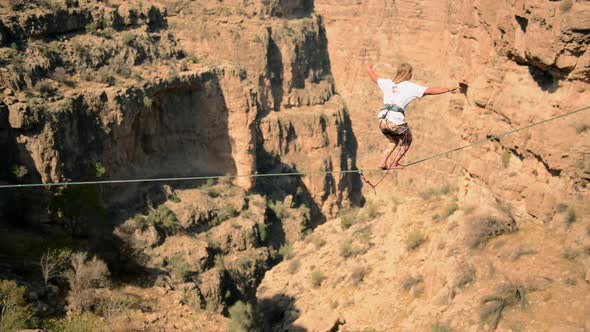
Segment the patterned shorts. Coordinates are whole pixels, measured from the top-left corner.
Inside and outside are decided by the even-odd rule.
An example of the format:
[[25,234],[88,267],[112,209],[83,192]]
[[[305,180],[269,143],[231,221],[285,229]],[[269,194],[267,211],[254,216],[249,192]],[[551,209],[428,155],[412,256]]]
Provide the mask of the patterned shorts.
[[410,129],[406,123],[399,125],[393,123],[384,119],[382,119],[379,124],[381,132],[392,142],[404,146],[409,146],[412,142],[412,134]]

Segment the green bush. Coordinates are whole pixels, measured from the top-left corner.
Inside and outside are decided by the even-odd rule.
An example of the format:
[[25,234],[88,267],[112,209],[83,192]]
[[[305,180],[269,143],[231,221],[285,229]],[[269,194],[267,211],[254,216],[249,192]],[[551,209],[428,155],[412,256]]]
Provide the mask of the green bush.
[[151,209],[149,214],[146,216],[140,215],[136,215],[134,219],[140,227],[152,226],[152,225],[169,235],[175,234],[179,229],[178,220],[176,216],[168,207],[162,205],[157,209]]
[[565,219],[566,225],[568,227],[575,222],[577,218],[576,215],[575,211],[573,207],[569,207],[567,210],[566,221]]
[[267,230],[267,225],[263,223],[258,223],[257,226],[258,230],[259,238],[262,243],[264,243],[266,242],[268,237]]
[[284,260],[288,260],[292,258],[293,256],[293,250],[292,246],[288,243],[286,243],[282,245],[279,250],[279,254],[283,257]]
[[105,168],[100,162],[96,162],[95,165],[95,169],[96,175],[98,178],[102,178],[106,173],[106,169]]
[[106,84],[110,86],[114,85],[115,83],[115,78],[112,73],[111,68],[107,67],[108,66],[103,66],[98,70],[97,74],[98,82]]
[[453,204],[446,209],[444,217],[447,218],[454,214],[458,209],[459,208],[457,204]]
[[312,285],[315,289],[316,288],[320,287],[322,282],[326,279],[326,276],[320,271],[316,270],[312,272],[310,276]]
[[361,251],[360,249],[352,245],[352,240],[348,239],[348,240],[343,241],[340,246],[340,255],[345,258],[353,257],[354,256],[358,255]]
[[182,255],[179,254],[172,257],[168,260],[168,264],[170,267],[170,275],[173,281],[180,283],[185,282],[189,272],[189,267]]
[[253,311],[252,306],[241,301],[239,301],[229,308],[229,319],[227,328],[229,332],[248,332],[252,331],[255,325],[255,320]]
[[35,84],[35,88],[42,96],[46,97],[51,95],[54,93],[55,89],[52,83],[48,80],[44,80]]
[[123,43],[128,46],[129,46],[135,41],[136,37],[133,33],[125,33],[122,38]]
[[2,316],[0,318],[0,331],[15,331],[27,328],[33,316],[33,313],[30,307],[25,303],[25,295],[26,289],[23,287],[19,287],[13,280],[0,280],[0,304]]
[[449,328],[445,326],[440,324],[441,323],[436,323],[431,325],[431,332],[451,332],[453,331]]
[[316,247],[318,249],[322,247],[326,244],[326,240],[324,240],[321,236],[317,235],[312,235],[309,239]]
[[91,313],[85,312],[87,313],[77,314],[75,313],[62,320],[50,320],[44,323],[44,330],[48,331],[63,332],[105,332],[109,331],[108,326],[97,316]]
[[12,172],[14,176],[15,176],[17,180],[20,180],[28,174],[28,170],[25,166],[21,165],[16,165],[18,166],[14,166]]
[[175,194],[173,193],[168,196],[168,200],[174,203],[180,203],[181,201],[181,199]]
[[96,22],[89,23],[91,24],[86,25],[85,29],[87,33],[92,34],[96,34],[97,30],[97,26]]
[[408,291],[413,287],[423,282],[423,278],[421,276],[415,277],[409,276],[405,278],[402,284],[402,288],[407,291]]
[[153,101],[150,97],[146,96],[144,96],[143,101],[144,108],[145,107],[149,109],[153,106]]
[[354,222],[351,216],[347,215],[342,217],[341,218],[341,225],[344,230],[348,229],[349,228],[353,225]]
[[269,205],[270,209],[274,212],[275,216],[280,220],[281,220],[290,216],[290,214],[287,208],[282,201],[273,201],[275,202],[270,202]]
[[512,154],[510,151],[506,150],[504,151],[503,152],[501,157],[502,159],[502,163],[504,168],[508,168]]
[[215,198],[220,196],[220,192],[216,189],[214,188],[210,188],[208,191],[208,196],[212,198]]

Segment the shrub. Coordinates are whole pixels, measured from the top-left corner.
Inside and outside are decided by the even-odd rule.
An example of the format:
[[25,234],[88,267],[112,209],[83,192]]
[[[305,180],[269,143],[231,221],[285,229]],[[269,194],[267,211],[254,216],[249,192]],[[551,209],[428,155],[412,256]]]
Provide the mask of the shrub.
[[104,66],[99,69],[97,73],[98,82],[106,84],[110,86],[115,84],[115,80],[114,76],[113,76],[110,68],[106,66]]
[[436,323],[431,325],[431,332],[451,332],[453,331],[449,328],[445,326],[440,324],[441,323]]
[[217,213],[215,217],[209,222],[210,227],[216,226],[229,219],[235,217],[239,215],[239,212],[233,205],[229,204],[224,206],[222,206],[224,207],[220,210],[215,213]]
[[28,174],[28,170],[25,166],[21,165],[17,165],[19,166],[14,166],[12,172],[17,179],[18,180],[20,180]]
[[54,80],[67,85],[70,85],[71,83],[69,76],[65,68],[61,67],[57,67],[51,76]]
[[503,152],[501,158],[502,159],[502,163],[504,168],[508,168],[512,154],[510,151],[506,150],[504,151]]
[[273,201],[275,202],[270,202],[269,205],[270,209],[274,212],[275,216],[280,220],[281,220],[290,216],[290,214],[287,208],[282,201]]
[[467,245],[472,248],[482,247],[491,239],[504,234],[516,232],[518,228],[514,219],[510,217],[503,221],[493,216],[475,216],[470,220],[469,228],[467,232],[466,241]]
[[135,41],[136,37],[133,33],[125,33],[122,38],[123,43],[128,46],[129,46]]
[[46,97],[52,95],[55,90],[55,89],[52,84],[49,80],[44,80],[35,84],[35,88],[42,96]]
[[259,238],[262,243],[265,243],[267,240],[268,235],[267,232],[267,225],[263,223],[257,223],[258,232]]
[[182,255],[178,254],[170,258],[167,263],[170,267],[170,274],[171,278],[174,282],[181,283],[185,281],[187,277],[189,272],[189,267]]
[[87,310],[97,302],[97,298],[93,290],[99,287],[104,287],[109,281],[109,272],[108,268],[104,262],[95,256],[88,261],[86,252],[78,252],[71,255],[71,269],[64,274],[70,287],[70,291],[68,297],[69,307],[76,312]]
[[366,271],[364,267],[360,266],[354,268],[351,275],[351,280],[353,284],[353,285],[358,286],[363,280],[366,274]]
[[95,164],[95,168],[96,176],[99,178],[103,177],[106,173],[106,169],[105,168],[100,162],[96,162]]
[[569,207],[567,210],[567,214],[566,217],[565,222],[568,227],[576,221],[576,215],[575,211],[573,207]]
[[92,34],[96,34],[97,30],[97,23],[95,22],[93,22],[87,25],[86,25],[85,29],[87,33]]
[[365,206],[365,211],[368,218],[371,219],[371,220],[376,218],[378,214],[377,208],[375,204],[371,201],[369,201]]
[[445,195],[449,194],[451,190],[450,185],[445,183],[439,188],[438,193],[440,195]]
[[508,283],[500,285],[496,290],[495,293],[482,299],[482,305],[480,313],[481,322],[490,324],[490,330],[495,331],[502,316],[502,312],[508,307],[513,305],[520,304],[523,309],[527,305],[526,296],[528,289],[522,285]]
[[181,200],[176,194],[172,193],[173,194],[168,195],[168,200],[174,203],[180,203],[181,201]]
[[322,247],[326,244],[326,242],[321,236],[317,235],[314,235],[310,237],[310,240],[318,249]]
[[342,228],[346,230],[346,229],[350,228],[353,224],[354,223],[351,217],[347,215],[348,216],[345,216],[341,217],[341,224]]
[[79,72],[80,78],[81,80],[89,82],[92,81],[92,80],[94,76],[92,71],[88,69],[81,69]]
[[253,312],[252,306],[241,301],[239,301],[229,308],[228,332],[247,332],[252,331],[255,325],[255,320]]
[[405,278],[402,284],[402,288],[407,291],[408,291],[413,287],[423,282],[423,280],[422,276],[412,277],[414,276],[409,276]]
[[407,249],[411,251],[416,249],[425,241],[425,237],[424,236],[421,232],[417,231],[413,231],[408,235],[407,242]]
[[220,192],[216,189],[214,188],[210,188],[208,191],[208,196],[212,198],[215,198],[220,196]]
[[300,265],[300,264],[299,260],[295,259],[291,261],[288,268],[288,272],[291,274],[294,274],[299,269]]
[[283,257],[284,260],[288,260],[292,258],[293,256],[293,250],[292,246],[288,243],[284,243],[280,248],[279,250],[279,254]]
[[255,263],[253,259],[249,257],[240,257],[236,262],[237,267],[242,270],[248,269],[254,265]]
[[476,271],[473,267],[468,265],[463,265],[465,266],[461,266],[460,270],[457,276],[453,282],[453,287],[457,288],[462,289],[475,280],[476,272]]
[[175,234],[178,230],[179,226],[178,224],[178,220],[175,215],[168,207],[162,205],[157,209],[150,208],[150,213],[146,216],[140,215],[136,215],[134,219],[142,228],[148,226],[152,225],[156,227],[164,232],[168,235]]
[[49,280],[58,276],[62,273],[70,257],[71,253],[70,249],[50,249],[45,252],[42,255],[39,262],[42,274],[43,279],[46,286],[48,285]]
[[321,283],[326,279],[325,275],[320,271],[316,270],[312,272],[310,276],[312,285],[315,288],[317,288],[321,286]]
[[576,259],[579,255],[579,252],[576,250],[572,248],[566,248],[562,253],[562,257],[565,259],[572,261]]
[[33,313],[30,307],[25,303],[25,295],[26,289],[17,285],[13,280],[0,280],[0,305],[1,309],[0,324],[0,331],[15,331],[27,328],[29,323],[33,316]]
[[453,204],[446,209],[444,217],[447,218],[454,214],[458,209],[459,208],[457,204]]
[[148,97],[149,96],[144,96],[143,101],[144,108],[145,107],[149,109],[152,108],[153,104],[153,102],[152,98]]
[[58,321],[54,320],[46,322],[45,330],[49,331],[70,332],[105,332],[109,330],[105,323],[97,316],[91,313],[83,313],[81,314],[75,313],[70,315],[66,318]]
[[187,60],[195,64],[198,63],[199,63],[200,60],[196,57],[192,55],[191,55],[187,57]]
[[225,265],[223,256],[218,254],[218,255],[215,256],[214,261],[214,266],[221,272],[225,271]]
[[100,313],[105,320],[109,325],[110,329],[113,330],[113,320],[116,316],[121,314],[129,309],[131,305],[129,301],[125,297],[119,296],[110,295],[103,298],[102,299],[98,309]]
[[343,241],[340,246],[340,255],[345,258],[353,257],[354,256],[358,255],[361,251],[360,249],[352,245],[352,240],[348,239],[348,240]]

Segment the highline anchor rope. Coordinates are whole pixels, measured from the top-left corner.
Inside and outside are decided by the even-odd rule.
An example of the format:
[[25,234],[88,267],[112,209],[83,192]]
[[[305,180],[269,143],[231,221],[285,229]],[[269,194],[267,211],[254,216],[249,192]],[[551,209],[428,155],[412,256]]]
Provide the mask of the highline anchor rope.
[[[61,186],[76,185],[105,184],[144,183],[153,182],[192,181],[214,179],[255,178],[289,176],[322,175],[356,173],[363,175],[362,173],[385,172],[384,178],[388,174],[389,170],[375,169],[367,170],[356,169],[352,170],[325,171],[305,172],[264,173],[237,175],[198,176],[184,177],[150,178],[113,180],[90,181],[57,182],[49,183],[13,184],[0,185],[0,189]],[[498,135],[491,135],[484,139],[443,152],[432,155],[409,163],[401,166],[408,167],[413,166],[430,160],[439,158],[455,152],[491,141],[497,141],[501,138],[522,131],[550,122],[570,116],[590,109],[590,105],[577,110],[553,117],[522,127],[508,131]]]

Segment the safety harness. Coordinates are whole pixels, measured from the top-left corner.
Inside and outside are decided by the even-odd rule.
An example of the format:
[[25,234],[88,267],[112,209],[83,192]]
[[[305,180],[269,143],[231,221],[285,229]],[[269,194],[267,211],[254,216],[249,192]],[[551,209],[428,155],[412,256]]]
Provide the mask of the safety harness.
[[[380,129],[383,120],[387,121],[387,116],[390,111],[402,113],[405,117],[405,112],[402,108],[397,105],[391,104],[385,104],[383,110],[381,110],[386,112],[379,115],[378,119],[380,119],[379,123]],[[376,195],[376,188],[385,178],[392,169],[388,167],[384,175],[374,184],[369,180],[365,177],[362,171],[359,172],[361,179],[370,186],[371,186]],[[400,142],[396,147],[397,151],[394,160],[396,160],[399,156],[400,151],[400,147],[407,141],[409,131],[407,129],[404,133],[402,138]]]

